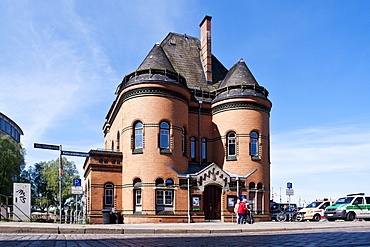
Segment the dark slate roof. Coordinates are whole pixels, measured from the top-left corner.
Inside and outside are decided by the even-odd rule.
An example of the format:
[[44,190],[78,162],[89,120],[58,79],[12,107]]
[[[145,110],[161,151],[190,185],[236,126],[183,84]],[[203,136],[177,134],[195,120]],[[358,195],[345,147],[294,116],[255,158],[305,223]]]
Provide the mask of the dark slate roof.
[[202,170],[208,166],[208,165],[191,164],[189,164],[188,167],[188,169],[184,171],[178,173],[179,175],[194,174]]
[[175,70],[164,52],[162,48],[159,44],[155,44],[154,46],[147,56],[141,64],[138,69],[139,70],[153,68],[158,68],[165,69],[173,71],[175,71]]
[[223,99],[230,98],[244,97],[249,96],[260,97],[266,99],[268,95],[268,91],[263,87],[259,85],[242,58],[230,69],[224,80],[220,84],[213,102],[216,102]]
[[200,43],[199,39],[194,37],[172,33],[169,33],[166,38],[162,41],[161,45],[166,54],[169,59],[175,70],[185,77],[187,82],[187,86],[191,89],[198,86],[201,90],[208,91],[212,91],[216,89],[215,84],[220,82],[227,74],[227,70],[219,61],[215,56],[212,56],[212,60],[213,80],[212,85],[208,85],[203,70],[200,58]]
[[220,88],[233,85],[240,84],[252,84],[259,85],[245,63],[243,59],[240,59],[229,71],[224,79],[221,83],[219,87]]

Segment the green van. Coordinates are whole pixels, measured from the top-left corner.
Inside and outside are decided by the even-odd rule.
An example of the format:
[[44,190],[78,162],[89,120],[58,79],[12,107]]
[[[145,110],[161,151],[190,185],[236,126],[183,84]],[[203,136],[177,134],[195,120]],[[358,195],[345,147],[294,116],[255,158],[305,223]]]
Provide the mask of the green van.
[[365,196],[365,193],[356,193],[352,194],[349,194],[345,197],[340,198],[332,205],[326,208],[324,215],[328,220],[345,219],[343,220],[353,221],[355,218],[360,219],[365,219],[370,218],[370,196]]

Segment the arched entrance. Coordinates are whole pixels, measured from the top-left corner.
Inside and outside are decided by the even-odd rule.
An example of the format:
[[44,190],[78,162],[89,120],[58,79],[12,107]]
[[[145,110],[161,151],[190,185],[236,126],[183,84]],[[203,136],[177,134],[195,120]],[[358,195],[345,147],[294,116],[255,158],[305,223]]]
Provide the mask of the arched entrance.
[[222,188],[218,186],[214,185],[209,185],[204,187],[203,198],[204,198],[203,203],[203,209],[205,216],[205,220],[213,220],[215,219],[220,220],[221,218],[221,196]]

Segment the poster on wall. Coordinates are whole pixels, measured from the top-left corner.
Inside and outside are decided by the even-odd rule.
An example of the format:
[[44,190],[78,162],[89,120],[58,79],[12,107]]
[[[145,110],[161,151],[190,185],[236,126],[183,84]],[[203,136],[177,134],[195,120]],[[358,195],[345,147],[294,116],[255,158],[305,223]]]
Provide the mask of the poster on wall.
[[30,220],[31,212],[31,195],[30,184],[28,183],[14,183],[13,186],[13,219],[17,221],[19,220],[24,221],[26,221]]
[[199,206],[199,197],[193,197],[193,204],[192,202],[193,206]]
[[228,198],[228,206],[234,206],[234,198]]

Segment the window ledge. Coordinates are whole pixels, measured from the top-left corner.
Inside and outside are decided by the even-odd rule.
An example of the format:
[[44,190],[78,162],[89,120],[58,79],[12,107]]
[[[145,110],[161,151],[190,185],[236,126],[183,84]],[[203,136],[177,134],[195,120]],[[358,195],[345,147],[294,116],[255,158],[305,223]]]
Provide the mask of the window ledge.
[[132,150],[132,154],[143,154],[143,148],[136,148]]
[[258,156],[251,156],[252,161],[261,161],[261,158]]
[[168,148],[161,148],[160,151],[161,154],[172,154],[171,150]]
[[226,159],[228,161],[236,161],[237,159],[237,157],[235,156],[227,156]]

